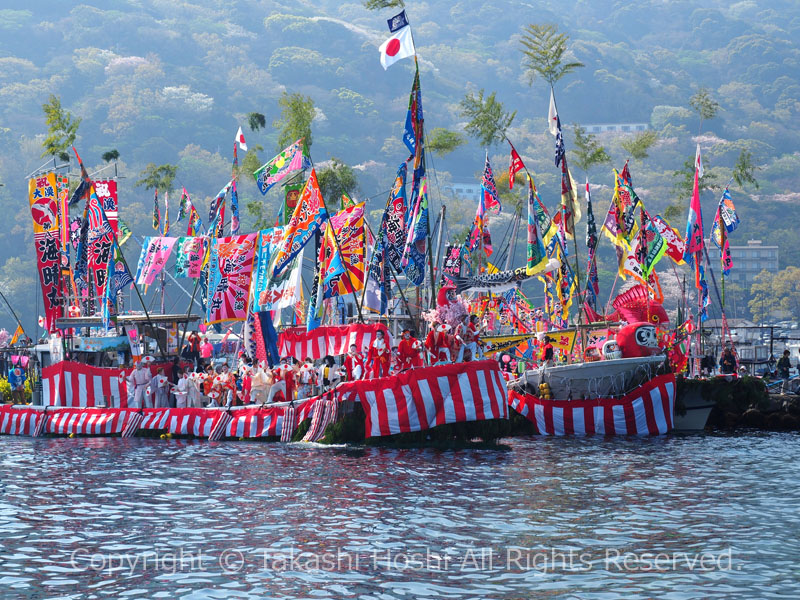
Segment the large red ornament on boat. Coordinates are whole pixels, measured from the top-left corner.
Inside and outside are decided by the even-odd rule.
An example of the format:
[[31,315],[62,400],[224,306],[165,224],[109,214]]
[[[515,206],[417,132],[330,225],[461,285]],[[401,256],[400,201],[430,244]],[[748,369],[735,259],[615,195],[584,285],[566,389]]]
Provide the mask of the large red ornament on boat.
[[656,355],[661,352],[657,335],[656,327],[648,322],[636,322],[622,327],[616,336],[616,342],[622,353],[623,358],[643,357]]
[[456,301],[456,288],[452,284],[448,283],[441,288],[438,293],[437,298],[437,307],[444,307]]

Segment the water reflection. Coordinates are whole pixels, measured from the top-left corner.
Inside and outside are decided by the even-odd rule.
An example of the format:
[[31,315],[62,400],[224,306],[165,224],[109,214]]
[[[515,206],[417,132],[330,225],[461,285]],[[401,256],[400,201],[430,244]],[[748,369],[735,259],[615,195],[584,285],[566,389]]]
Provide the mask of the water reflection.
[[[535,439],[511,441],[511,452],[482,450],[442,451],[375,448],[324,448],[293,445],[166,440],[0,438],[0,584],[3,598],[562,598],[746,596],[799,595],[796,540],[800,534],[800,468],[793,459],[800,448],[799,437],[787,433],[740,436],[675,436],[651,439]],[[695,571],[684,561],[661,573],[643,569],[642,553],[725,555],[731,553],[724,570]],[[636,559],[625,570],[619,561],[633,555]]]

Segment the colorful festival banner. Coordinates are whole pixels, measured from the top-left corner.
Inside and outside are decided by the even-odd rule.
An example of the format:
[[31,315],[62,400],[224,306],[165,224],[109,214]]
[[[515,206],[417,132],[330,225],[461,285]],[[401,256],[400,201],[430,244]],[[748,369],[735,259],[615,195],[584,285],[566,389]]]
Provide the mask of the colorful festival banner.
[[139,260],[135,280],[138,285],[151,285],[162,270],[166,264],[168,258],[178,238],[170,237],[145,237],[143,241],[142,250]]
[[264,196],[270,188],[279,182],[291,172],[308,168],[312,165],[310,159],[306,152],[304,140],[301,138],[284,150],[253,173],[254,178],[259,189]]
[[208,238],[200,236],[196,237],[181,237],[177,239],[176,246],[176,253],[175,276],[183,278],[195,278],[200,277],[203,262],[208,245]]
[[481,182],[481,190],[484,197],[485,208],[499,215],[502,211],[502,206],[499,199],[494,178],[487,151],[485,162],[485,166]]
[[279,275],[311,239],[328,217],[317,178],[316,171],[312,169],[310,176],[305,185],[297,206],[285,229],[283,245],[277,255],[274,267],[275,275]]
[[[90,194],[89,205],[90,222],[88,256],[88,268],[92,274],[97,298],[103,298],[106,280],[113,242],[118,232],[118,209],[117,182],[113,180],[94,181],[94,194]],[[94,215],[100,213],[99,221],[95,223]]]
[[413,285],[418,286],[422,284],[425,274],[428,228],[428,202],[427,179],[423,177],[418,192],[416,186],[412,193],[412,204],[408,220],[408,229],[404,251],[401,263],[405,271],[406,276]]
[[210,324],[232,321],[244,321],[247,313],[257,233],[223,238],[211,238],[210,265],[206,322]]
[[440,279],[440,285],[442,285],[448,280],[443,276],[446,274],[457,276],[460,274],[461,266],[461,252],[464,245],[458,244],[447,244],[445,248],[442,270],[443,275]]
[[406,191],[407,163],[402,163],[398,169],[393,187],[390,193],[383,219],[382,227],[384,231],[383,242],[386,255],[391,265],[397,273],[402,272],[402,257],[405,245],[407,231],[405,220],[407,210]]
[[683,255],[685,251],[685,243],[678,232],[660,215],[657,215],[651,219],[666,244],[666,255],[677,264],[684,264]]
[[328,228],[323,244],[327,246],[335,245],[337,240],[341,263],[344,271],[325,280],[323,298],[328,298],[350,294],[363,289],[365,272],[365,240],[364,211],[365,203],[362,202],[339,212],[330,219],[330,224],[338,239],[334,239]]
[[536,213],[535,191],[532,178],[529,176],[528,181],[529,186],[528,195],[527,235],[526,258],[526,275],[533,275],[541,271],[546,267],[547,261],[547,257],[537,224]]
[[69,180],[67,175],[56,175],[56,186],[58,209],[58,221],[60,248],[60,275],[61,279],[60,284],[63,296],[66,298],[73,293],[72,275],[70,265],[70,232],[69,209]]
[[255,275],[253,279],[253,301],[252,312],[261,312],[275,310],[295,304],[300,297],[303,252],[301,251],[284,271],[278,277],[274,276],[274,262],[282,245],[285,231],[283,226],[259,231],[257,236],[257,257]]
[[284,185],[283,225],[286,225],[294,212],[300,199],[301,194],[305,184],[302,182],[297,183],[292,183]]
[[46,330],[51,333],[55,331],[55,323],[61,312],[59,293],[61,252],[55,174],[49,173],[29,180],[28,192],[33,224],[35,250],[43,298]]

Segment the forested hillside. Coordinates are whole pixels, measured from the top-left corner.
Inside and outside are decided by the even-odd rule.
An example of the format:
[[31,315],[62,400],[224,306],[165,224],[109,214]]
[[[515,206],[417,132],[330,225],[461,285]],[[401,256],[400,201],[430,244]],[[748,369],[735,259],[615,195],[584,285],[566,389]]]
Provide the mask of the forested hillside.
[[[414,63],[406,59],[384,72],[376,48],[387,37],[386,20],[396,9],[369,11],[360,2],[243,0],[238,2],[157,0],[52,1],[4,2],[0,14],[0,193],[6,219],[0,242],[0,285],[29,325],[35,323],[37,285],[25,176],[43,163],[42,142],[47,131],[42,106],[53,93],[80,122],[76,146],[92,172],[106,165],[100,155],[114,148],[119,154],[121,216],[139,236],[150,234],[152,192],[134,185],[147,163],[178,165],[176,186],[187,188],[204,214],[209,201],[230,178],[233,136],[242,124],[251,152],[246,164],[262,164],[278,150],[278,132],[270,125],[281,116],[278,100],[284,92],[304,94],[314,101],[312,158],[320,165],[334,157],[355,169],[359,198],[368,198],[370,211],[379,211],[398,164],[407,157],[401,137]],[[800,201],[800,5],[789,0],[725,2],[717,0],[617,2],[510,0],[431,0],[406,4],[420,61],[425,126],[464,132],[460,102],[469,92],[494,92],[507,111],[517,111],[508,135],[537,179],[542,199],[553,208],[559,200],[559,174],[553,165],[553,139],[547,132],[548,86],[539,79],[530,84],[519,48],[523,24],[551,23],[570,36],[570,56],[586,65],[560,80],[555,88],[563,124],[648,123],[659,136],[646,157],[630,161],[635,187],[652,213],[689,202],[677,175],[700,142],[707,174],[703,203],[708,229],[719,197],[744,149],[751,156],[758,184],[730,185],[743,224],[730,241],[738,245],[753,237],[779,243],[781,267],[800,264],[795,218]],[[485,149],[472,139],[446,156],[430,156],[432,210],[448,199],[443,189],[449,181],[476,180],[482,170]],[[611,166],[620,167],[631,154],[621,145],[634,134],[600,134],[597,139],[613,160],[590,171],[598,220],[605,214],[611,195]],[[264,202],[263,218],[274,219],[278,203],[277,188],[262,199],[251,178],[243,177],[241,204]],[[453,201],[447,228],[450,233],[463,231],[474,215],[474,205]],[[703,87],[720,109],[703,123],[688,101]],[[508,146],[497,144],[488,149],[497,174],[508,167]],[[247,113],[264,114],[267,126],[255,132],[247,127]],[[607,243],[600,276],[614,272]],[[493,221],[495,237],[501,240],[508,216]],[[671,221],[681,232],[685,227],[685,211]],[[743,306],[749,291],[730,288]],[[11,329],[11,319],[3,307],[0,324]],[[139,249],[130,244],[125,250],[134,262]],[[583,182],[584,173],[571,162],[575,179]],[[255,224],[249,212],[242,218],[245,229]],[[568,128],[567,154],[575,147]]]

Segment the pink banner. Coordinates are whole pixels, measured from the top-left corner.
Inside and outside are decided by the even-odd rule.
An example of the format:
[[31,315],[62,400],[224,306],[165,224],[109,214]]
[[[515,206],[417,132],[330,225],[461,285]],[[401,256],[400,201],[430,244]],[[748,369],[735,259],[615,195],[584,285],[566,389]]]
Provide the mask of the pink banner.
[[[91,272],[96,289],[96,297],[102,298],[104,292],[109,261],[111,257],[112,241],[116,238],[118,231],[118,215],[117,182],[113,180],[94,181],[95,196],[90,196],[90,214],[100,214],[100,206],[105,215],[113,232],[99,235],[90,232],[89,237],[91,241],[88,250],[88,267]],[[102,220],[96,224],[96,230],[99,234],[103,227]]]
[[206,322],[210,324],[228,321],[243,321],[246,317],[250,290],[257,233],[221,238],[215,238],[211,240],[210,268]]
[[143,246],[143,262],[140,260],[140,267],[137,273],[136,283],[140,285],[151,285],[155,280],[156,276],[160,274],[165,265],[175,243],[178,238],[164,237],[144,238],[149,241],[146,248]]

